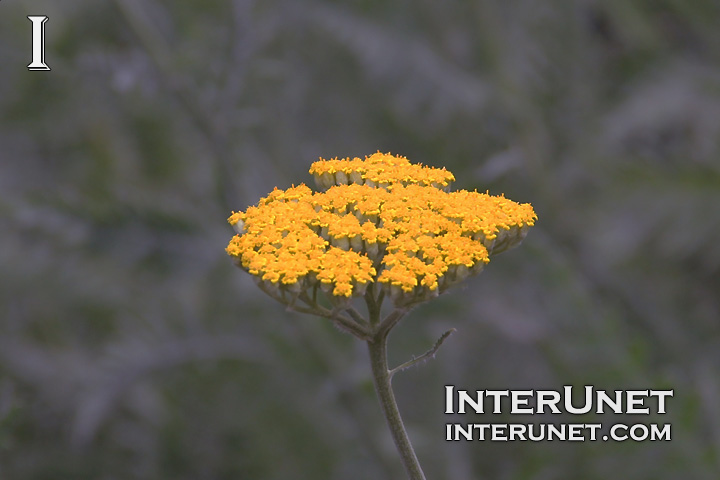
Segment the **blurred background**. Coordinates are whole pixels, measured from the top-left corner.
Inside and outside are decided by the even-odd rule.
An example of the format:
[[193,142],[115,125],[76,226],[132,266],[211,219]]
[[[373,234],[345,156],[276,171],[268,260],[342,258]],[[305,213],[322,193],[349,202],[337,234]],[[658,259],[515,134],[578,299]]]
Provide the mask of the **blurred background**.
[[[717,479],[720,466],[720,5],[716,0],[502,1],[181,1],[4,0],[0,5],[0,480],[91,479],[396,479],[405,478],[374,395],[364,345],[321,320],[287,312],[260,292],[247,274],[235,268],[223,250],[233,233],[226,220],[232,210],[243,210],[274,188],[313,182],[306,170],[319,157],[364,156],[380,150],[455,172],[457,188],[485,190],[534,205],[540,219],[520,247],[494,259],[481,275],[409,315],[389,338],[392,365],[424,352],[447,328],[458,328],[433,360],[396,376],[394,384],[401,410],[428,479]],[[444,416],[444,385],[473,390],[580,387],[589,384],[602,388],[675,389],[665,416],[527,418],[503,415]],[[538,421],[672,423],[671,442],[445,442],[445,422],[500,423]],[[29,72],[32,26],[26,15],[46,15],[46,72]]]

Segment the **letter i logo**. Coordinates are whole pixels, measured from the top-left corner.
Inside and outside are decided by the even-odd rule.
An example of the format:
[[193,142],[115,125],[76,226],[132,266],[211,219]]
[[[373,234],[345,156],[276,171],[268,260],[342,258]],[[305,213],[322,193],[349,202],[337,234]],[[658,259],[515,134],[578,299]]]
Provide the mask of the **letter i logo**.
[[30,16],[26,17],[32,22],[32,62],[26,67],[31,71],[48,71],[52,69],[45,63],[45,30],[44,25],[48,18],[47,16],[43,15],[41,16]]

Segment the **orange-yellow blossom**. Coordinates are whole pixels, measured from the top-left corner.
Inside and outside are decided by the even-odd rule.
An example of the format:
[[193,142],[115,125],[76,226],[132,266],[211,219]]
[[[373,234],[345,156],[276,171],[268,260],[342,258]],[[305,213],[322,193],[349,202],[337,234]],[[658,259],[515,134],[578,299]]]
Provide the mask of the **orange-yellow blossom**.
[[369,284],[375,283],[386,290],[398,305],[418,302],[435,296],[450,286],[481,270],[493,255],[518,245],[537,218],[530,204],[519,204],[503,197],[462,190],[454,192],[447,191],[454,177],[449,171],[409,163],[406,158],[377,153],[365,159],[323,160],[312,165],[311,170],[323,192],[312,192],[305,184],[284,190],[276,189],[244,212],[233,213],[228,220],[239,232],[228,244],[227,252],[244,269],[268,286],[298,293],[310,288],[319,288],[336,297],[345,298],[363,294]]

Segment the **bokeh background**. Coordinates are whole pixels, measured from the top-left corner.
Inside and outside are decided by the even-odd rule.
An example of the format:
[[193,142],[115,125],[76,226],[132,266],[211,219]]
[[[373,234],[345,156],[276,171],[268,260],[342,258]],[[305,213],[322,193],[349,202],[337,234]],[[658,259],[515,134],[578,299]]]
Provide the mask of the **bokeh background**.
[[[258,291],[247,274],[233,267],[223,249],[233,233],[225,221],[231,210],[245,209],[275,187],[313,181],[306,170],[318,157],[363,156],[381,149],[455,172],[458,188],[485,190],[534,205],[540,219],[521,247],[495,258],[481,275],[412,313],[390,336],[390,362],[397,364],[426,350],[445,329],[458,328],[433,360],[395,377],[396,395],[429,479],[717,479],[720,468],[720,4],[716,0],[500,1],[360,1],[236,0],[227,2],[135,0],[3,0],[0,4],[0,472],[1,480],[114,479],[394,479],[405,478],[374,396],[364,345],[321,320],[290,313]],[[676,390],[665,416],[533,418],[537,421],[672,423],[671,442],[445,442],[445,422],[522,423],[530,419],[508,415],[444,416],[444,385],[468,389],[561,389],[563,385]],[[51,72],[29,72],[31,14],[46,14],[46,59]]]

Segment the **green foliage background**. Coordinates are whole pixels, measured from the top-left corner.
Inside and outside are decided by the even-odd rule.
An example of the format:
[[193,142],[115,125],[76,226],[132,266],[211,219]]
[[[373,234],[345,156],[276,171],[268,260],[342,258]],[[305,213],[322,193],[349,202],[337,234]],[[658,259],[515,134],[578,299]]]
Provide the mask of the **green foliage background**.
[[[317,157],[362,156],[382,149],[455,172],[458,187],[488,191],[533,204],[540,219],[521,247],[493,260],[482,275],[411,314],[391,336],[391,361],[397,364],[427,349],[446,328],[458,328],[433,361],[396,377],[397,399],[429,479],[716,479],[720,470],[720,31],[720,4],[714,0],[502,1],[310,1],[286,0],[214,2],[4,0],[0,5],[0,479],[334,479],[403,478],[402,471],[375,399],[363,345],[320,320],[289,313],[258,292],[248,275],[234,268],[223,250],[232,233],[225,221],[231,210],[244,209],[274,188],[312,181],[306,170]],[[563,385],[676,390],[665,416],[546,418],[443,415],[444,385],[470,389],[560,389]],[[536,422],[672,423],[672,442],[444,442],[445,422]],[[46,14],[46,58],[52,72],[28,72],[31,14]]]

